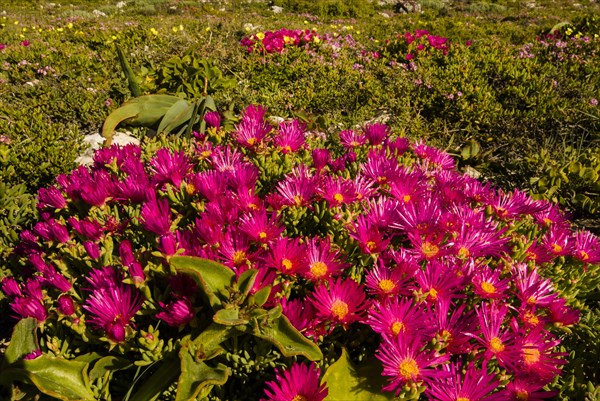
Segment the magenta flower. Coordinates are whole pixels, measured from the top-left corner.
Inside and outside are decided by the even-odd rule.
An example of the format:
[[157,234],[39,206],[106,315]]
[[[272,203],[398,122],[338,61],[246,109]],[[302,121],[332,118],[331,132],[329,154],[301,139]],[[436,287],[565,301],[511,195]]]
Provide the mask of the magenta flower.
[[55,187],[49,187],[47,188],[42,188],[38,190],[38,202],[37,207],[42,209],[46,208],[61,209],[66,208],[67,202],[61,191]]
[[574,257],[586,263],[593,264],[600,263],[600,239],[587,230],[580,230],[575,235],[575,243],[573,253]]
[[312,295],[311,301],[317,312],[318,316],[335,324],[340,324],[345,327],[354,322],[363,320],[363,316],[367,306],[366,298],[364,293],[360,286],[354,281],[350,279],[343,280],[340,278],[336,281],[329,281],[327,286],[323,283],[316,286]]
[[273,139],[274,143],[284,154],[297,152],[305,143],[305,139],[304,135],[305,131],[305,126],[296,120],[289,122],[282,122],[279,126],[279,128]]
[[393,391],[397,397],[402,391],[405,385],[411,383],[418,383],[425,380],[435,382],[449,375],[449,373],[435,368],[435,366],[445,362],[449,359],[448,355],[440,355],[432,350],[421,350],[422,346],[422,338],[416,337],[405,339],[402,335],[390,340],[385,340],[380,346],[377,352],[376,357],[383,363],[383,370],[382,375],[388,377],[389,384],[383,387],[383,391]]
[[170,232],[171,220],[171,213],[169,203],[167,199],[157,199],[153,190],[148,195],[148,201],[143,206],[140,213],[140,218],[143,228],[156,234],[157,235],[164,235]]
[[340,141],[342,145],[348,148],[354,148],[359,147],[363,145],[368,141],[366,135],[357,132],[353,130],[344,130],[339,133]]
[[406,337],[428,337],[433,334],[434,328],[429,316],[427,315],[422,306],[413,304],[412,300],[406,299],[395,298],[385,302],[374,302],[371,309],[369,309],[367,323],[376,332],[380,334],[387,339],[392,339],[399,336]]
[[219,128],[221,124],[221,117],[219,113],[220,112],[214,111],[212,112],[207,112],[204,117],[204,120],[209,127]]
[[355,189],[352,182],[343,178],[339,177],[325,176],[321,184],[317,189],[317,193],[328,202],[329,207],[337,207],[346,204],[350,204],[354,202],[355,198]]
[[153,172],[152,181],[159,185],[170,183],[176,187],[179,187],[181,183],[191,169],[192,166],[187,157],[182,151],[171,153],[167,148],[160,148],[150,162],[151,170]]
[[306,248],[301,244],[297,238],[293,239],[288,237],[273,240],[270,244],[270,251],[264,258],[265,266],[276,269],[282,273],[289,275],[295,275],[306,267]]
[[267,396],[260,401],[321,401],[328,395],[328,391],[325,385],[319,385],[320,369],[316,367],[313,362],[310,366],[304,364],[294,363],[290,368],[284,371],[276,370],[276,380],[266,383],[265,395]]
[[279,237],[284,229],[281,225],[278,217],[275,213],[268,216],[266,211],[264,209],[255,213],[247,214],[241,217],[239,221],[239,229],[246,234],[253,240],[260,243],[266,243]]
[[376,146],[382,144],[388,137],[390,133],[390,129],[384,124],[368,124],[364,126],[363,131],[367,140],[368,140],[371,146]]
[[193,320],[195,313],[191,301],[185,297],[181,297],[166,304],[162,302],[158,302],[163,310],[156,314],[156,318],[160,319],[170,326],[175,327],[180,327],[188,324]]
[[[143,299],[140,293],[133,287],[123,284],[121,280],[121,274],[112,268],[108,268],[101,271],[94,269],[91,273],[91,278],[86,279],[92,286],[92,292],[83,307],[90,315],[85,321],[104,331],[108,339],[113,342],[119,343],[124,341],[127,335],[127,331],[131,330],[133,317],[142,306]],[[98,280],[102,280],[100,285],[97,285]]]
[[66,316],[71,316],[75,311],[75,305],[73,300],[70,296],[66,295],[62,295],[58,298],[57,302],[58,306],[57,305],[57,310],[62,314]]
[[484,370],[480,370],[471,363],[467,367],[464,374],[460,373],[463,367],[456,363],[444,365],[444,370],[448,372],[449,376],[434,382],[429,383],[426,393],[431,401],[482,401],[489,400],[488,395],[498,387],[500,383],[496,379],[494,374],[489,374]]
[[348,264],[340,260],[340,253],[331,249],[331,242],[328,240],[319,240],[316,238],[312,238],[307,243],[307,263],[308,269],[303,269],[302,274],[307,278],[314,281],[323,280],[340,275],[344,269],[348,267]]

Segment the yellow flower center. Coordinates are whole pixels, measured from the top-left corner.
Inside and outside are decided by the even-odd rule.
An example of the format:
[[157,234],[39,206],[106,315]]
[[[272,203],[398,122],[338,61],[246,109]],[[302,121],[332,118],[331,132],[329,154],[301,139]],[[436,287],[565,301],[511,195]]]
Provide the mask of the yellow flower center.
[[458,397],[456,401],[469,401],[471,400],[467,397]]
[[290,146],[289,145],[285,145],[283,149],[287,152],[289,153],[293,151],[292,150]]
[[374,251],[375,250],[377,246],[376,242],[372,241],[368,241],[366,245],[367,245],[367,247],[370,251]]
[[344,200],[344,196],[340,193],[336,193],[333,197],[335,201],[339,202],[337,203],[342,203]]
[[394,336],[398,336],[399,333],[405,331],[405,326],[402,322],[398,321],[397,321],[392,324],[391,331]]
[[281,263],[285,270],[290,270],[293,266],[292,262],[289,259],[285,258],[284,258]]
[[529,400],[529,392],[525,390],[520,390],[516,392],[516,400],[519,401],[525,401]]
[[387,179],[385,176],[379,176],[378,178],[377,176],[377,181],[379,184],[383,184],[386,183]]
[[349,311],[348,304],[340,300],[335,300],[332,304],[330,309],[332,314],[339,320],[343,320],[348,313]]
[[531,311],[527,311],[523,316],[523,320],[533,326],[537,326],[538,325],[540,321],[538,316]]
[[464,259],[468,258],[470,256],[470,252],[466,247],[462,246],[459,249],[458,254],[459,258]]
[[501,339],[497,337],[493,337],[490,342],[490,348],[493,353],[498,353],[504,351],[505,347]]
[[294,201],[296,205],[297,206],[301,206],[304,201],[304,199],[301,195],[297,195],[294,197]]
[[506,209],[502,207],[497,207],[496,210],[497,215],[500,217],[505,217],[508,213]]
[[260,232],[258,236],[259,236],[259,238],[263,240],[267,238],[267,233],[263,231],[261,232]]
[[540,361],[540,351],[532,344],[526,344],[524,348],[522,350],[522,357],[526,365],[531,365],[536,363]]
[[546,218],[543,219],[543,221],[546,226],[550,226],[553,223],[552,220],[546,217]]
[[563,248],[563,247],[558,244],[553,244],[552,247],[553,252],[557,254],[562,252]]
[[586,252],[582,250],[581,250],[578,252],[581,259],[581,260],[585,261],[589,259],[589,254]]
[[254,210],[258,210],[260,209],[258,205],[254,203],[251,203],[248,205],[249,209]]
[[187,183],[185,189],[187,194],[189,195],[193,195],[195,192],[195,186],[193,184],[189,183]]
[[406,203],[407,203],[411,200],[411,196],[407,194],[408,195],[404,195],[403,197],[403,201]]
[[308,401],[308,400],[305,396],[301,395],[297,394],[299,395],[297,395],[290,401]]
[[432,258],[436,256],[439,252],[439,247],[434,244],[430,242],[427,241],[422,244],[421,249],[422,252],[427,259]]
[[428,299],[434,301],[437,299],[438,295],[438,291],[436,289],[432,288],[431,288],[428,293]]
[[535,305],[537,303],[537,299],[533,296],[530,296],[527,301],[527,304],[531,305]]
[[378,287],[379,285],[380,290],[385,293],[388,293],[394,290],[396,286],[396,285],[392,280],[386,279],[384,279],[380,281]]
[[202,157],[207,158],[211,156],[212,152],[213,151],[207,150],[203,151],[202,150],[201,155]]
[[233,261],[236,266],[238,266],[242,264],[247,260],[247,256],[245,252],[243,251],[236,251],[233,256]]
[[486,281],[485,281],[481,283],[481,290],[486,293],[488,294],[492,294],[496,292],[496,289],[494,285]]
[[325,276],[328,270],[327,266],[324,262],[318,261],[317,261],[310,266],[310,270],[312,274],[315,278],[321,278],[321,277]]
[[247,138],[247,143],[251,146],[253,146],[257,141],[257,139],[255,138],[249,138],[248,140]]
[[419,368],[415,360],[411,358],[407,358],[402,361],[399,365],[398,372],[401,377],[408,381],[411,380],[419,374]]

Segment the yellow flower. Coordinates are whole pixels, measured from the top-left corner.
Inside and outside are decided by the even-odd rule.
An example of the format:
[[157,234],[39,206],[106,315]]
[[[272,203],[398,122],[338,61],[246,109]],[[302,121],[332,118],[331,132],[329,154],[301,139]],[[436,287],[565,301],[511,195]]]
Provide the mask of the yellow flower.
[[310,23],[306,20],[304,20],[303,22],[304,24],[308,24]]
[[255,36],[260,40],[262,41],[265,37],[265,34],[262,32],[258,32]]
[[19,23],[19,21],[14,21],[14,25],[18,25]]
[[313,38],[313,42],[316,43],[320,43],[321,41],[321,40],[318,36],[314,36]]
[[116,40],[117,38],[117,36],[115,35],[113,35],[111,36],[112,40]]
[[183,31],[184,29],[183,25],[181,23],[178,28],[180,30],[178,31]]
[[63,28],[59,28],[58,27],[57,32],[63,32]]
[[22,32],[27,32],[27,28],[25,27],[23,27],[22,30]]
[[68,30],[69,29],[72,29],[73,27],[73,23],[69,22],[67,25]]
[[211,30],[210,26],[209,28],[208,26],[205,30],[206,32],[210,32]]
[[150,31],[150,33],[156,36],[159,34],[157,30],[155,28],[151,28]]
[[175,27],[172,27],[172,30],[175,34],[178,30],[177,27],[173,26]]

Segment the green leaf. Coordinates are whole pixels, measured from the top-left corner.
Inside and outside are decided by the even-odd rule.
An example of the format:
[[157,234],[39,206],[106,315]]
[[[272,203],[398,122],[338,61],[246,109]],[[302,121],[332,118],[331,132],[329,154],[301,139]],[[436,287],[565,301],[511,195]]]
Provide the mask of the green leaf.
[[[254,319],[253,324],[252,331],[255,336],[268,341],[275,345],[282,353],[286,357],[301,355],[313,361],[322,359],[323,355],[319,347],[300,333],[289,321],[284,315],[280,315],[269,322],[260,322]],[[282,306],[278,306],[271,311],[280,312]]]
[[146,380],[139,386],[139,390],[131,397],[129,401],[152,401],[157,399],[161,394],[165,390],[176,380],[180,373],[180,364],[178,359],[174,357],[170,357],[165,359],[162,365]]
[[11,380],[17,380],[29,382],[36,386],[39,391],[45,394],[61,400],[95,400],[94,395],[90,388],[85,372],[88,366],[87,362],[63,359],[46,355],[44,355],[32,360],[24,360],[16,363],[2,372],[3,378],[7,377]]
[[385,380],[381,375],[382,368],[378,360],[374,359],[362,365],[358,370],[352,363],[345,349],[342,349],[342,354],[338,360],[327,369],[322,379],[322,383],[326,383],[328,388],[328,396],[324,399],[327,401],[345,401],[349,400],[360,401],[389,401],[394,400],[394,394],[381,392],[381,387]]
[[132,366],[132,363],[125,359],[114,356],[107,356],[98,360],[90,371],[88,375],[90,381],[94,381],[102,377],[107,373],[111,373],[120,370],[126,369]]
[[227,326],[233,326],[247,324],[249,320],[241,319],[239,317],[239,309],[235,308],[230,309],[222,309],[217,311],[213,317],[213,322]]
[[245,299],[252,288],[254,284],[256,277],[259,271],[255,269],[250,269],[243,272],[239,277],[237,283],[237,287],[239,291],[243,294],[243,299]]
[[37,322],[35,318],[31,317],[22,319],[15,325],[11,339],[4,355],[3,367],[11,364],[19,360],[20,360],[28,354],[38,349],[39,349],[35,332],[37,328]]
[[107,147],[111,145],[114,131],[120,123],[124,123],[135,126],[151,127],[155,127],[173,105],[182,99],[178,97],[170,95],[145,95],[133,99],[125,103],[119,108],[113,111],[105,120],[102,129],[102,135],[106,140],[103,146]]
[[196,346],[200,346],[200,350],[206,355],[211,354],[215,348],[219,347],[219,344],[228,339],[231,333],[231,326],[227,326],[214,322],[202,332],[192,341]]
[[202,392],[202,396],[206,396],[213,385],[221,385],[226,382],[230,374],[229,369],[222,364],[218,364],[215,368],[210,367],[202,361],[196,361],[193,355],[194,351],[187,348],[193,344],[189,343],[183,346],[180,350],[179,355],[181,363],[181,373],[178,380],[176,397],[175,401],[194,401]]
[[267,301],[271,291],[271,286],[266,286],[259,290],[255,293],[250,298],[256,305],[260,307],[263,306],[266,301]]
[[119,46],[115,46],[121,67],[127,79],[128,83],[132,96],[137,97],[141,95],[141,91],[134,74],[128,62]]
[[172,267],[179,273],[189,274],[200,286],[214,310],[221,306],[222,302],[228,299],[229,290],[235,277],[235,273],[227,267],[219,263],[206,259],[190,256],[172,256],[169,261]]
[[164,116],[157,130],[159,134],[163,132],[168,133],[175,129],[177,127],[189,121],[192,117],[194,106],[185,100],[181,99],[171,106]]

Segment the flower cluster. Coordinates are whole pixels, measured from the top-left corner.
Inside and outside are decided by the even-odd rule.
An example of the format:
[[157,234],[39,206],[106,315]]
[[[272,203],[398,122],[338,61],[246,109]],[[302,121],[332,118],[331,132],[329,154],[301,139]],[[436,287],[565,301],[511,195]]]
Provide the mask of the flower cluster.
[[395,38],[386,40],[384,48],[381,53],[391,60],[403,61],[401,60],[410,61],[420,55],[428,53],[437,52],[445,56],[450,49],[451,43],[448,38],[443,37],[430,34],[427,30],[421,30],[417,29],[414,33],[408,32],[401,34],[397,34]]
[[[38,203],[41,219],[31,231],[23,231],[17,252],[26,266],[16,276],[2,279],[2,290],[10,299],[15,317],[35,317],[39,322],[50,321],[46,334],[64,325],[74,337],[98,339],[94,346],[126,344],[130,359],[161,350],[160,344],[175,341],[211,318],[194,282],[188,276],[171,273],[167,261],[174,255],[190,255],[215,260],[231,268],[238,277],[250,268],[259,270],[249,294],[268,289],[267,306],[281,305],[283,313],[298,330],[322,347],[353,342],[356,330],[369,330],[365,346],[381,362],[388,384],[382,389],[399,394],[418,387],[432,399],[523,399],[547,396],[541,389],[560,373],[566,355],[556,351],[560,341],[550,328],[577,323],[579,317],[544,273],[550,266],[568,264],[582,275],[600,262],[600,240],[585,229],[574,232],[565,216],[551,203],[534,200],[519,190],[504,192],[458,172],[453,158],[444,151],[394,135],[384,124],[371,124],[356,130],[345,130],[328,139],[310,134],[297,120],[271,125],[262,106],[247,107],[234,131],[224,136],[217,113],[206,116],[211,129],[197,136],[191,151],[160,149],[147,160],[139,147],[129,145],[98,150],[91,165],[58,177],[56,186],[39,190]],[[266,399],[323,399],[328,391],[318,383],[319,369],[293,364],[289,371],[278,371],[276,381],[267,383]]]
[[246,48],[248,52],[282,53],[287,48],[309,46],[312,44],[318,44],[324,39],[313,30],[297,30],[281,29],[276,31],[267,31],[261,32],[245,37],[241,40],[240,44]]

